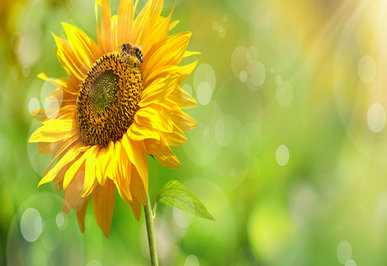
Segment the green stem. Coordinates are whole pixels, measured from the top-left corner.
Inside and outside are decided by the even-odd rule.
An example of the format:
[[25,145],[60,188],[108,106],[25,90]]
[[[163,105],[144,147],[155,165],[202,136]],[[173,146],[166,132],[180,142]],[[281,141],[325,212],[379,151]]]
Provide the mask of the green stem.
[[147,193],[147,203],[144,207],[146,223],[147,228],[148,240],[150,254],[151,264],[153,266],[158,266],[158,261],[156,244],[155,237],[153,219],[153,217],[151,205],[149,196]]

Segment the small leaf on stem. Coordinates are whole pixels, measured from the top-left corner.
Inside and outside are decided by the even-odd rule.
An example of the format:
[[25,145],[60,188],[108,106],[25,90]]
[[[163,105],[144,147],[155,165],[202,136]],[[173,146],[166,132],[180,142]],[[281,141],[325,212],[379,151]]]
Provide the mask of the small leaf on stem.
[[171,180],[162,188],[156,200],[156,203],[161,202],[169,206],[178,208],[184,211],[195,215],[204,218],[211,220],[215,220],[213,216],[209,213],[203,203],[185,186],[176,180]]

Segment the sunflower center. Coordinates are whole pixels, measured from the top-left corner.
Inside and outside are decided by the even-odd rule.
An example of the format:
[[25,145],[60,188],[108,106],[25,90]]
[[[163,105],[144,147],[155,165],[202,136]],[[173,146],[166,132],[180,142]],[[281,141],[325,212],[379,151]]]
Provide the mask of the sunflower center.
[[127,58],[116,52],[104,55],[94,64],[82,83],[77,100],[77,115],[81,138],[85,145],[98,145],[102,147],[107,146],[110,141],[116,141],[122,138],[132,123],[137,110],[141,94],[144,88],[141,68],[138,63],[134,58]]
[[102,115],[109,110],[107,109],[112,106],[116,97],[117,92],[119,88],[118,85],[118,80],[119,80],[118,76],[114,74],[113,70],[108,70],[100,74],[100,76],[95,79],[94,84],[91,85],[90,92],[90,102],[92,107],[96,113]]

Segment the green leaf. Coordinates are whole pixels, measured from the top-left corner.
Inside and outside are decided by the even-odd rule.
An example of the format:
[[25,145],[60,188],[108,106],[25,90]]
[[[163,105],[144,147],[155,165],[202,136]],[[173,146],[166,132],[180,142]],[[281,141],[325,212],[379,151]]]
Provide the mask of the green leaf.
[[171,180],[162,188],[156,200],[156,205],[159,201],[169,206],[178,208],[184,211],[195,215],[204,218],[211,220],[215,220],[213,216],[209,213],[203,203],[185,186],[176,180]]

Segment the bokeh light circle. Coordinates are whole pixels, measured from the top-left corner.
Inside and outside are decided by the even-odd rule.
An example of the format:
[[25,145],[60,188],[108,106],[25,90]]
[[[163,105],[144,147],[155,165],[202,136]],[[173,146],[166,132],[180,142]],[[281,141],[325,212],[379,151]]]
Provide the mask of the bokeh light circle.
[[204,81],[200,83],[197,89],[197,96],[198,102],[202,105],[207,105],[210,103],[212,96],[212,90],[210,84],[207,82]]
[[193,218],[193,214],[189,214],[177,208],[173,208],[172,211],[174,220],[177,225],[182,228],[186,228],[190,225]]
[[240,78],[241,76],[241,72],[246,70],[249,63],[247,54],[248,54],[247,48],[243,46],[239,46],[235,48],[231,57],[231,67],[233,72],[235,76]]
[[69,226],[60,230],[57,225],[58,210],[62,209],[62,199],[55,193],[43,192],[39,192],[22,203],[16,213],[10,225],[7,239],[6,250],[6,259],[7,265],[72,265],[79,266],[84,265],[83,248],[83,240],[77,223],[77,219],[74,210],[66,214],[71,217],[68,222]]
[[374,81],[376,75],[376,71],[377,67],[375,62],[373,58],[370,56],[369,55],[365,55],[359,60],[358,67],[358,74],[361,81],[366,84],[370,83]]
[[284,108],[289,107],[293,99],[293,88],[291,84],[289,82],[285,81],[281,81],[276,90],[276,98],[279,105]]
[[345,264],[345,266],[357,266],[356,261],[352,259],[351,259],[347,260],[347,262]]
[[68,220],[67,216],[66,216],[61,212],[59,212],[56,216],[55,220],[56,222],[57,227],[61,230],[65,230],[67,226],[68,222]]
[[367,123],[369,127],[369,128],[372,132],[377,133],[383,130],[385,126],[386,120],[386,115],[385,110],[381,104],[379,103],[373,103],[369,108],[367,114]]
[[[51,159],[52,156],[44,154],[39,154],[37,148],[37,143],[31,143],[26,140],[25,142],[27,147],[27,152],[29,161],[32,167],[39,177],[43,176],[52,158]],[[41,122],[37,120],[33,119],[32,122],[28,135],[28,137],[40,126]]]
[[194,255],[192,254],[188,256],[187,256],[186,260],[185,258],[184,266],[198,266],[200,265],[199,262],[198,258]]
[[49,119],[53,119],[57,118],[59,111],[60,106],[60,102],[58,100],[55,96],[50,96],[46,98],[45,103],[45,113],[47,118]]
[[251,83],[256,87],[260,87],[264,84],[266,77],[266,72],[265,67],[262,62],[258,61],[256,62],[255,62],[250,65],[249,66],[248,70]]
[[100,261],[96,260],[91,260],[85,265],[88,266],[102,266],[102,263]]
[[245,83],[246,82],[248,78],[248,74],[246,70],[242,70],[239,75],[239,78],[242,83]]
[[182,89],[190,95],[192,96],[193,94],[193,90],[191,85],[187,83],[185,83],[182,85]]
[[337,247],[337,257],[340,263],[345,264],[352,256],[352,248],[349,242],[344,240],[340,242]]
[[232,117],[227,115],[223,115],[225,116],[220,116],[215,125],[215,138],[217,142],[220,146],[228,146],[231,142],[233,138],[234,134],[234,127],[232,119]]
[[34,116],[38,113],[40,108],[40,104],[39,100],[35,97],[34,97],[32,98],[31,98],[28,105],[28,109],[31,115]]
[[[45,80],[41,86],[40,97],[41,95],[41,102],[44,103],[45,106],[47,106],[46,100],[47,101],[51,100],[49,98],[53,92],[57,89],[57,87],[50,82],[51,81]],[[63,98],[63,92],[61,88],[58,88],[59,89],[59,93],[56,94],[56,100],[58,101],[59,105],[61,105]]]
[[277,86],[280,86],[281,85],[283,80],[281,75],[276,75],[275,78],[275,82]]
[[214,69],[208,64],[207,63],[203,63],[196,67],[196,68],[193,75],[193,85],[196,92],[198,92],[199,87],[204,85],[201,83],[205,82],[208,84],[212,91],[215,89],[216,85],[216,77]]
[[21,218],[20,224],[20,228],[22,235],[26,241],[31,242],[35,242],[40,236],[42,232],[43,226],[42,219],[39,212],[36,209],[32,208],[28,208],[23,214]]
[[276,159],[277,163],[281,166],[285,166],[288,163],[289,159],[289,150],[287,146],[285,145],[280,145],[276,150]]
[[188,109],[187,112],[190,115],[198,122],[196,127],[192,130],[187,132],[186,135],[188,140],[183,146],[184,152],[194,163],[198,164],[207,165],[212,163],[218,155],[220,151],[220,148],[216,141],[215,132],[215,126],[218,119],[221,115],[221,111],[215,102],[198,108]]

